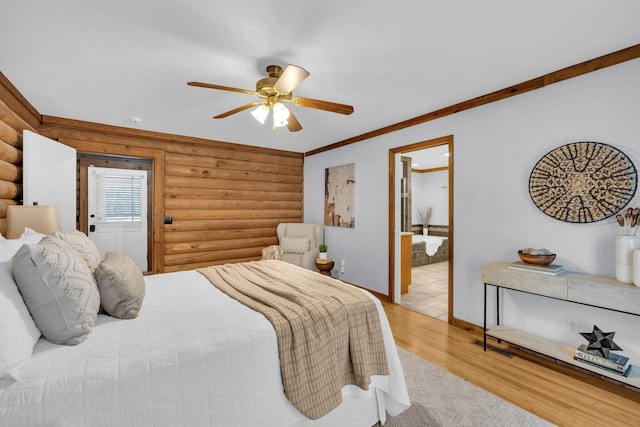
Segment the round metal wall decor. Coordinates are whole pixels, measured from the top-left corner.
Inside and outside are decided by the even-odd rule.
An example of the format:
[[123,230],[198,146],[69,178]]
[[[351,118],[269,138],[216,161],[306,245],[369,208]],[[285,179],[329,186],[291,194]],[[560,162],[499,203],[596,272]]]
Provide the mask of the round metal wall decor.
[[600,221],[615,215],[630,202],[636,193],[638,175],[635,166],[626,154],[610,145],[596,142],[574,142],[554,149],[543,156],[534,167],[529,177],[529,193],[534,204],[545,214],[559,220],[572,223],[588,223]]

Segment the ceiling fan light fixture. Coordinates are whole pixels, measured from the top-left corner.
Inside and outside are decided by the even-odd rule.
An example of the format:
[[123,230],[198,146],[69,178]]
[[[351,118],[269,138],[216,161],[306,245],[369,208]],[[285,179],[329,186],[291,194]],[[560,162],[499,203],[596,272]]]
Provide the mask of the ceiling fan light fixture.
[[264,124],[269,114],[270,109],[267,105],[263,104],[258,106],[258,107],[251,111],[252,116],[256,119],[259,123]]
[[301,107],[306,107],[336,113],[348,115],[354,112],[353,106],[315,99],[293,96],[293,90],[304,80],[309,76],[309,72],[301,67],[290,64],[283,70],[281,66],[271,65],[266,68],[268,76],[257,81],[255,91],[239,88],[199,82],[186,82],[189,86],[228,91],[257,96],[261,101],[248,103],[212,117],[216,119],[222,119],[255,107],[251,112],[252,116],[262,125],[266,122],[269,112],[273,107],[273,129],[286,126],[290,132],[297,132],[303,129],[293,111],[284,106],[281,102],[288,102]]
[[290,112],[281,102],[278,102],[273,105],[273,124],[274,128],[277,127],[282,127],[287,125]]

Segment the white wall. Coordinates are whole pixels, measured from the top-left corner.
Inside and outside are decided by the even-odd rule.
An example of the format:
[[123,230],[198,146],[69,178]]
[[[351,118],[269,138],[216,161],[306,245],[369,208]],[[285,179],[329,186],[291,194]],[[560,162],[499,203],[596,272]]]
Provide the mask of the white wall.
[[432,208],[431,217],[429,223],[435,225],[448,225],[448,171],[436,171],[438,172],[418,173],[412,173],[412,188],[413,224],[421,224],[421,219],[418,213],[417,209],[421,209]]
[[[480,274],[482,263],[517,260],[516,251],[524,247],[547,247],[558,254],[556,261],[569,270],[614,277],[614,241],[619,228],[612,219],[592,224],[570,224],[550,218],[536,208],[528,195],[528,180],[531,170],[539,158],[556,147],[575,141],[596,141],[610,144],[623,150],[640,169],[640,58],[527,93],[397,132],[306,158],[304,172],[305,222],[322,222],[324,167],[356,162],[356,229],[324,228],[332,259],[346,259],[345,273],[340,278],[386,294],[388,286],[388,149],[447,135],[453,134],[454,197],[454,317],[482,326],[483,306],[483,287]],[[503,323],[571,344],[586,342],[581,336],[566,332],[566,317],[578,319],[580,331],[590,331],[595,323],[604,331],[616,331],[615,340],[635,364],[640,363],[640,318],[522,294],[512,293],[506,295]],[[640,189],[631,205],[640,207]]]

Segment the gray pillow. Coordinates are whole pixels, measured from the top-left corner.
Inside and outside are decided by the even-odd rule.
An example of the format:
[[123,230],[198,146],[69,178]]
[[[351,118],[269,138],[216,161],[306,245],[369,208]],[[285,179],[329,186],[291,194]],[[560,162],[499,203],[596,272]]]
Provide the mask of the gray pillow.
[[14,256],[12,264],[13,275],[27,307],[37,327],[47,339],[57,344],[75,345],[85,340],[94,327],[100,303],[98,289],[94,278],[85,262],[72,250],[64,249],[58,239],[52,239],[50,235],[37,244],[24,244]]
[[104,259],[99,265],[95,273],[95,276],[100,294],[101,304],[106,313],[118,318],[128,319],[137,317],[145,295],[145,284],[143,275],[141,271],[131,258],[123,254],[115,252],[107,252]]
[[100,252],[93,242],[89,238],[89,237],[82,232],[77,230],[74,230],[64,233],[57,231],[52,235],[63,240],[72,246],[87,264],[91,272],[94,273],[101,260]]

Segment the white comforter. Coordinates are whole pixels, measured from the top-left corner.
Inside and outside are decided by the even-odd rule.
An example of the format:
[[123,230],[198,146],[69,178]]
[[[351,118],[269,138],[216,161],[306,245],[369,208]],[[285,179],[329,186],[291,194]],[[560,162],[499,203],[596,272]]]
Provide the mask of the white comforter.
[[[354,425],[344,417],[369,421],[372,414],[361,414],[345,403],[327,416],[312,422],[303,417],[287,400],[282,389],[275,333],[269,322],[262,316],[221,293],[196,271],[147,276],[146,297],[138,318],[130,320],[122,320],[100,315],[95,329],[87,340],[78,346],[60,346],[43,339],[37,343],[32,357],[22,370],[20,382],[0,385],[0,426],[172,426],[233,426]],[[360,397],[371,397],[383,419],[385,410],[394,415],[408,407],[409,400],[400,363],[389,326],[380,303],[374,297],[381,316],[391,375],[372,377],[373,391],[365,392],[351,385],[342,389],[346,400],[364,401]]]

